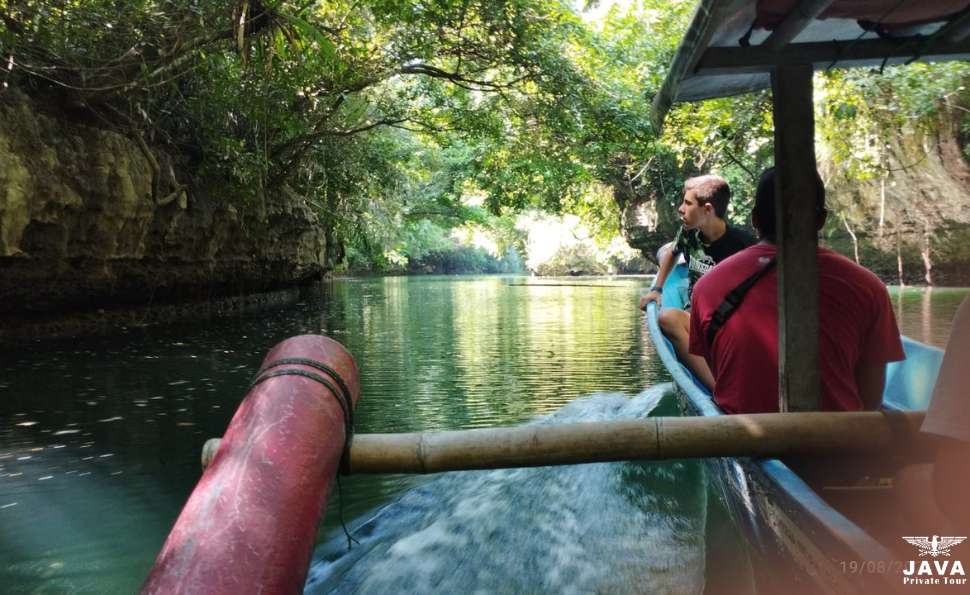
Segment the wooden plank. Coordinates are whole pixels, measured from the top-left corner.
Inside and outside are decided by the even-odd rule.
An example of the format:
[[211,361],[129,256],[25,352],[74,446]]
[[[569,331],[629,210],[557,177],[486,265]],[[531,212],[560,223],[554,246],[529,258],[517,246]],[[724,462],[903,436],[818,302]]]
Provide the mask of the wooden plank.
[[776,180],[776,225],[778,244],[779,397],[781,411],[811,411],[819,408],[818,334],[817,239],[814,195],[812,191],[816,169],[814,150],[814,120],[812,90],[813,69],[809,64],[779,68],[772,73],[774,116]]
[[698,4],[690,24],[672,61],[666,79],[653,100],[651,118],[658,135],[662,127],[663,121],[672,104],[676,99],[677,91],[680,81],[689,76],[706,49],[716,26],[716,21],[711,17],[715,2],[711,0],[704,0]]
[[758,45],[770,50],[778,50],[789,44],[793,40],[820,14],[831,4],[833,0],[803,0],[791,10],[786,17],[763,42]]
[[[892,419],[883,412],[811,412],[792,414],[745,414],[708,417],[657,417],[645,419],[489,428],[455,431],[356,435],[350,448],[347,473],[430,473],[457,470],[524,467],[632,460],[652,460],[711,457],[735,457],[826,456],[865,453],[886,454],[893,449],[925,448],[925,438],[919,431],[925,411],[893,413]],[[220,438],[206,441],[203,451],[203,469],[210,463],[220,446]]]
[[735,11],[749,0],[702,0],[698,4],[689,26],[671,63],[670,68],[662,86],[653,99],[651,111],[651,121],[658,135],[662,129],[663,121],[673,102],[677,100],[678,88],[682,80],[691,76],[698,62],[709,46],[711,38],[724,15]]
[[694,76],[745,74],[769,72],[778,67],[803,64],[810,64],[816,69],[821,69],[857,66],[866,63],[879,65],[884,59],[906,61],[915,58],[926,62],[970,59],[970,39],[953,43],[942,40],[929,40],[918,38],[908,38],[899,40],[871,39],[841,42],[820,42],[789,44],[778,50],[769,49],[761,45],[744,48],[738,47],[713,47],[708,49],[697,64]]

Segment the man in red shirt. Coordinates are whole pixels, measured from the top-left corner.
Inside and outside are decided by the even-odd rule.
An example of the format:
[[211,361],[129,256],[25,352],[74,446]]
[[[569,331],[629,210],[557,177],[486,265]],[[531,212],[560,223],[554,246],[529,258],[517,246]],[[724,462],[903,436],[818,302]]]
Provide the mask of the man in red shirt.
[[[777,380],[778,373],[777,272],[771,267],[750,287],[733,313],[711,338],[708,331],[715,312],[728,294],[756,272],[772,263],[776,255],[775,206],[775,173],[773,167],[763,173],[757,189],[752,221],[762,241],[726,259],[697,282],[692,297],[689,352],[705,357],[715,378],[714,399],[727,413],[754,413],[779,411]],[[886,362],[905,359],[899,334],[886,287],[873,273],[831,250],[818,247],[819,334],[819,364],[822,410],[873,410],[880,406],[884,386]],[[816,174],[816,227],[821,230],[826,218],[824,186]]]

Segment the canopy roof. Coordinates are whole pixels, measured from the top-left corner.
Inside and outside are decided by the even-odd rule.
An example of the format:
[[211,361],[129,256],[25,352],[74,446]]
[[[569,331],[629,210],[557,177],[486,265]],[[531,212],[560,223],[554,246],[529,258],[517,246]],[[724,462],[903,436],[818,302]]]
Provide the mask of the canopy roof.
[[881,66],[918,60],[932,61],[970,58],[970,0],[701,0],[672,63],[666,80],[653,102],[653,119],[658,131],[673,101],[689,101],[740,94],[769,87],[771,68],[782,65],[811,63],[816,70],[862,66]]

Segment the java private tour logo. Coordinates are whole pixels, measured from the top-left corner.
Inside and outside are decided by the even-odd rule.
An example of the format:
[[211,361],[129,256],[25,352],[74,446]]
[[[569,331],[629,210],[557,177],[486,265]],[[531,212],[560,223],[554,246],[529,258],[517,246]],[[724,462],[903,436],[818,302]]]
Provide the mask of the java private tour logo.
[[910,560],[908,566],[903,568],[903,584],[930,585],[967,585],[967,578],[961,561],[952,558],[950,550],[964,541],[967,536],[945,536],[933,535],[932,537],[924,536],[904,536],[903,539],[917,548],[919,552],[919,557],[924,559],[920,561]]

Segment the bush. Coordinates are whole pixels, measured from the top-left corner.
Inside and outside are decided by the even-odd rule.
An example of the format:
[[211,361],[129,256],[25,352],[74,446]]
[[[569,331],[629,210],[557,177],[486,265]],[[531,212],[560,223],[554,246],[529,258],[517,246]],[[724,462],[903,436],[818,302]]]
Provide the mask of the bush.
[[418,259],[413,259],[409,264],[408,271],[414,273],[441,274],[480,274],[513,273],[523,272],[524,269],[521,258],[515,250],[511,249],[500,259],[480,248],[468,246],[460,246],[453,249],[445,250],[436,250],[429,252]]
[[594,246],[588,243],[577,243],[561,247],[548,261],[539,264],[535,272],[541,276],[590,275],[603,275],[608,273],[606,265],[600,261],[600,256]]

